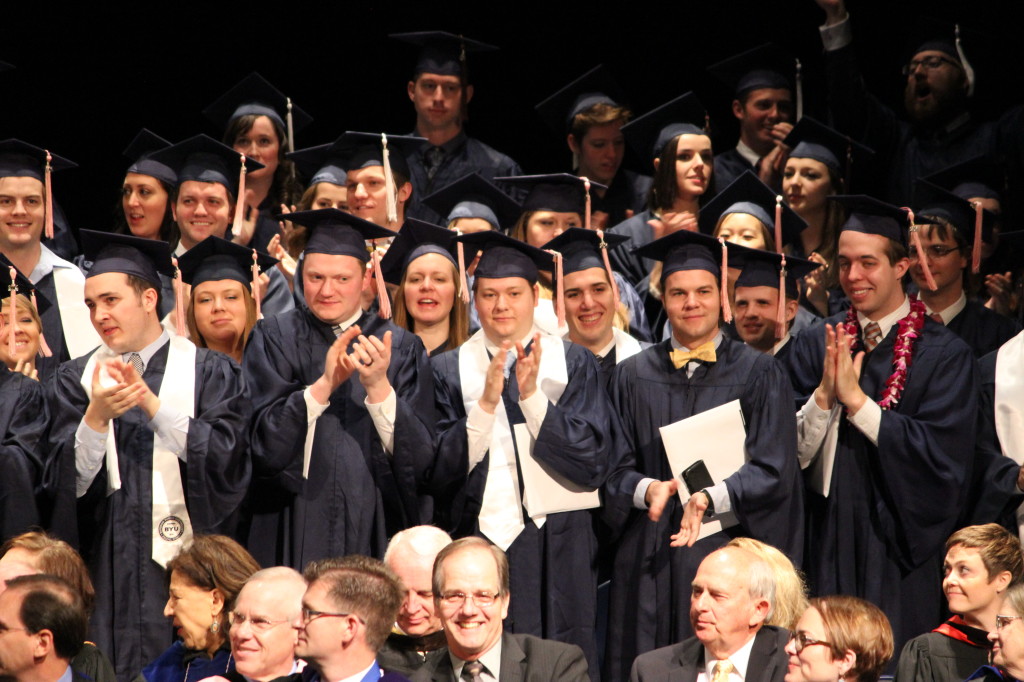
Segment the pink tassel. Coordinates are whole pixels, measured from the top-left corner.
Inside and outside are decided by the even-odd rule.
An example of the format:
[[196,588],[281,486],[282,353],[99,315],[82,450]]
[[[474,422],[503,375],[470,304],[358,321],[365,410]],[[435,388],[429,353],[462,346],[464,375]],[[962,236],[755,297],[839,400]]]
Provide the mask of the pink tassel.
[[548,251],[553,255],[555,264],[556,290],[555,311],[556,309],[557,323],[559,328],[563,327],[565,322],[564,288],[563,265],[562,255],[556,251]]
[[19,330],[16,302],[16,298],[18,291],[16,283],[16,271],[14,267],[9,267],[9,272],[11,283],[9,287],[10,296],[9,299],[9,308],[10,328],[8,334],[8,351],[11,358],[15,357],[16,349],[16,337]]
[[185,288],[180,269],[179,269],[177,259],[172,257],[172,264],[175,269],[175,273],[173,281],[173,288],[175,295],[175,324],[178,335],[188,339],[188,331],[185,316]]
[[782,230],[782,215],[783,211],[782,204],[783,198],[780,194],[776,196],[775,219],[774,228],[777,253],[783,253]]
[[584,184],[585,196],[585,229],[590,230],[591,228],[591,210],[592,202],[590,193],[591,183],[587,177],[580,177]]
[[980,202],[975,201],[974,204],[976,214],[975,219],[975,228],[972,249],[972,272],[977,275],[980,269],[982,244],[983,208]]
[[463,303],[469,303],[470,300],[466,270],[464,252],[464,246],[462,242],[457,242],[457,255],[460,278],[460,288],[461,292],[460,296]]
[[780,271],[779,284],[779,294],[777,315],[776,322],[775,338],[780,341],[785,335],[785,312],[786,298],[785,293],[786,289],[785,285],[786,273],[786,259],[783,253]]
[[390,301],[384,280],[382,275],[380,254],[375,247],[371,247],[371,255],[376,283],[378,299],[378,314],[381,319],[389,319],[392,314]]
[[[52,357],[52,352],[48,345],[42,330],[40,330],[39,338],[40,348],[39,352],[44,357]],[[33,307],[38,315],[39,313],[35,290],[32,290],[30,295]]]
[[258,259],[257,251],[253,248],[252,255],[253,262],[251,267],[252,277],[251,287],[252,289],[252,295],[255,301],[256,315],[257,320],[263,319],[261,308],[261,302],[262,294],[260,286],[260,271],[257,259]]
[[613,292],[614,301],[618,304],[620,302],[619,291],[612,267],[611,268],[608,252],[608,245],[604,239],[604,230],[598,229],[597,233],[600,241],[599,248],[601,252],[604,266],[606,270]]
[[917,253],[928,288],[932,291],[937,290],[937,286],[930,271],[925,251],[920,239],[919,230],[919,226],[915,224],[915,217],[911,209],[904,207],[902,209],[907,211],[910,224],[910,234],[913,245]]
[[45,237],[52,240],[54,236],[53,208],[52,187],[52,182],[51,178],[52,172],[52,165],[51,167],[52,156],[48,150],[46,150],[46,161],[44,174],[45,196],[45,221],[44,223]]
[[236,236],[240,234],[242,225],[248,208],[245,201],[245,193],[246,189],[245,185],[246,173],[247,173],[245,163],[246,158],[244,154],[240,155],[241,163],[238,185],[238,192],[236,200],[235,213],[233,222],[232,233]]
[[720,237],[719,240],[721,247],[722,258],[720,287],[721,291],[721,303],[723,318],[726,323],[730,323],[733,318],[729,299],[727,283],[728,285],[728,259],[726,243],[724,239]]

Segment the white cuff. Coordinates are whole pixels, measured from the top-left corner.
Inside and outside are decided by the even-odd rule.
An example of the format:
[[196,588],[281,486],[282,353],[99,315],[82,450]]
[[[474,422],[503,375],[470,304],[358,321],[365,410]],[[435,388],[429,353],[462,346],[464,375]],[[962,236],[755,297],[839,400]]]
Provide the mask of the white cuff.
[[824,410],[816,403],[813,393],[797,414],[797,454],[801,469],[807,468],[819,454],[828,431],[828,426],[834,414],[840,409],[838,405],[829,410]]
[[647,509],[646,496],[647,491],[650,485],[656,481],[656,479],[650,478],[643,478],[637,485],[633,497],[633,506],[638,509]]
[[379,403],[369,403],[368,398],[364,400],[364,404],[375,426],[385,451],[389,454],[393,453],[394,439],[394,426],[397,409],[397,397],[393,387],[386,398]]
[[467,417],[468,470],[470,472],[480,463],[488,451],[490,447],[495,419],[495,414],[490,414],[481,408],[477,402],[471,409]]
[[523,413],[526,423],[528,429],[535,440],[539,438],[540,429],[543,423],[548,408],[549,402],[545,394],[539,388],[528,398],[519,400],[518,404]]
[[75,435],[76,487],[76,497],[81,497],[86,493],[101,469],[105,457],[107,433],[98,432],[90,428],[83,419],[80,423]]
[[303,392],[303,396],[306,407],[307,417],[307,425],[313,424],[323,413],[330,405],[329,401],[325,404],[321,404],[311,395],[311,387],[307,387]]
[[835,51],[847,46],[852,42],[852,27],[850,21],[849,12],[846,17],[837,24],[820,26],[819,29],[823,45],[826,52]]
[[187,463],[187,438],[189,426],[189,417],[173,408],[162,400],[161,405],[148,425],[161,439],[165,447],[182,461]]
[[732,508],[731,501],[726,483],[723,481],[714,485],[704,489],[710,497],[714,508],[714,516],[730,512]]
[[879,435],[882,410],[880,406],[869,398],[856,413],[848,417],[849,421],[869,439],[877,447]]

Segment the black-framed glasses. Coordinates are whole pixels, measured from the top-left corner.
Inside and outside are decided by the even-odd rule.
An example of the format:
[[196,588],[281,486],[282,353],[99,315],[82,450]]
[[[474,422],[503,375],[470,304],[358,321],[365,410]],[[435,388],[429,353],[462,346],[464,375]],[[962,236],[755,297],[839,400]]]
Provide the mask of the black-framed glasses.
[[458,591],[450,591],[441,593],[440,598],[443,603],[452,607],[460,607],[464,605],[467,599],[472,599],[476,606],[484,608],[492,606],[502,593],[499,591],[479,591],[469,594]]
[[1016,616],[996,615],[996,629],[1000,630],[1007,626],[1015,620],[1023,618],[1022,616]]
[[938,68],[943,64],[948,64],[959,67],[961,65],[953,60],[941,55],[932,55],[919,59],[913,60],[904,66],[902,70],[903,75],[908,76],[915,72],[918,68],[922,68],[926,71],[930,71]]
[[247,621],[254,632],[265,632],[278,625],[288,622],[288,619],[274,620],[261,616],[248,616],[239,612],[232,611],[228,613],[229,623],[233,626],[237,626],[241,627]]
[[805,633],[797,631],[790,631],[790,641],[795,643],[795,649],[797,653],[800,653],[805,647],[813,645],[823,645],[831,647],[833,645],[827,641],[815,639],[806,635]]
[[310,609],[306,607],[303,607],[301,613],[302,623],[305,625],[319,618],[340,617],[344,617],[353,616],[361,622],[364,622],[362,618],[357,614],[351,613],[327,612]]
[[[942,259],[951,253],[961,251],[960,247],[950,247],[937,244],[925,246],[923,250],[926,258],[930,261],[934,261]],[[915,261],[919,260],[917,250],[912,248],[909,252],[909,257],[911,261]]]

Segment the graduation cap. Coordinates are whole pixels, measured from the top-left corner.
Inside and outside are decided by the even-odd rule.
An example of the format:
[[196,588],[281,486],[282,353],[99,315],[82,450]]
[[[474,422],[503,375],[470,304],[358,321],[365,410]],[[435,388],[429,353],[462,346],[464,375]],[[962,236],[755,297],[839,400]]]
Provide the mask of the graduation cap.
[[257,250],[242,246],[215,236],[210,236],[189,250],[178,259],[178,267],[181,281],[193,286],[210,281],[231,280],[241,283],[249,290],[256,304],[256,318],[262,319],[259,272],[268,270],[280,261]]
[[464,83],[468,81],[466,62],[466,53],[497,51],[498,47],[443,31],[425,31],[389,34],[389,37],[421,48],[417,60],[414,72],[415,76],[425,73],[460,77]]
[[946,168],[924,178],[926,180],[953,193],[963,199],[987,198],[996,200],[1001,202],[1003,190],[1005,186],[1005,175],[1001,166],[987,157],[977,156],[963,162]]
[[253,72],[243,79],[202,111],[213,122],[226,129],[231,121],[245,115],[267,116],[286,132],[289,151],[294,151],[294,131],[302,129],[312,122],[312,118],[300,108],[292,104],[291,99],[278,90],[268,81],[257,73]]
[[82,229],[80,233],[84,259],[93,263],[86,277],[91,277],[108,273],[121,273],[138,277],[160,289],[160,273],[172,278],[175,274],[171,259],[171,249],[165,241]]
[[347,183],[347,165],[348,161],[342,154],[333,142],[287,153],[286,157],[294,163],[303,177],[308,179],[306,184],[310,187],[321,182],[325,182],[344,187]]
[[618,107],[624,94],[621,88],[609,71],[602,65],[598,65],[535,106],[537,112],[551,130],[558,135],[570,132],[574,118],[597,104],[605,104]]
[[720,280],[721,307],[725,321],[729,322],[733,319],[728,299],[728,291],[726,282],[729,253],[743,248],[720,239],[716,239],[700,232],[685,230],[679,230],[633,250],[636,255],[662,262],[661,285],[670,274],[680,271],[701,270],[709,272]]
[[[400,284],[406,269],[415,260],[421,256],[434,252],[444,257],[464,273],[465,266],[462,249],[458,249],[459,263],[453,255],[456,245],[455,240],[457,235],[452,230],[412,218],[407,220],[381,260],[381,270],[384,280],[396,286]],[[464,302],[469,300],[466,282],[461,281],[461,295]]]
[[732,89],[737,100],[741,100],[749,92],[758,89],[784,89],[794,91],[797,121],[802,117],[802,105],[801,66],[800,61],[770,42],[711,65],[708,70],[713,75]]
[[693,92],[688,92],[625,124],[621,129],[628,142],[641,157],[652,159],[659,158],[668,142],[681,134],[708,135],[708,125],[707,112]]
[[[398,233],[334,208],[289,213],[285,216],[278,216],[278,219],[285,219],[304,226],[312,232],[303,253],[316,253],[351,256],[365,263],[372,259],[374,268],[377,273],[381,272],[380,257],[375,248],[366,244],[368,240],[391,238],[397,237]],[[392,314],[383,276],[376,277],[379,303],[379,315],[386,320]]]
[[377,166],[383,167],[385,176],[387,204],[387,218],[390,223],[397,221],[397,185],[392,174],[396,172],[408,180],[412,177],[405,156],[415,151],[427,139],[416,136],[390,135],[383,133],[375,133],[352,131],[346,131],[334,143],[339,157],[348,159],[346,166],[347,170],[354,170]]
[[529,192],[522,204],[522,211],[545,211],[577,213],[584,217],[585,226],[589,229],[590,219],[590,188],[607,189],[605,185],[568,173],[496,177],[495,180],[526,188]]
[[[762,224],[767,234],[774,234],[776,250],[781,251],[784,245],[797,243],[800,234],[807,226],[807,222],[782,201],[780,196],[767,186],[751,170],[746,170],[724,190],[700,210],[699,223],[700,231],[708,235],[712,235],[721,219],[726,216],[735,213],[741,213],[753,216]],[[777,206],[781,208],[780,221],[776,221]]]
[[873,155],[874,151],[830,127],[810,117],[803,117],[794,126],[783,142],[787,146],[791,148],[789,158],[808,158],[824,164],[843,180],[845,186],[849,187],[852,174],[851,168],[855,163],[862,163]]
[[[42,297],[42,306],[37,298],[35,287],[28,278],[21,273],[6,256],[0,253],[0,297],[7,296],[10,323],[12,328],[8,335],[8,353],[13,358],[16,353],[17,334],[19,330],[19,325],[17,312],[17,298],[19,294],[27,297],[39,317],[49,308],[50,304],[46,297]],[[40,354],[45,357],[52,357],[52,352],[46,342],[44,335],[39,333]],[[4,318],[0,315],[0,331],[6,324]]]
[[157,179],[172,188],[177,185],[177,175],[174,170],[165,164],[150,158],[153,153],[171,146],[170,142],[143,127],[136,135],[122,153],[133,162],[125,172],[146,175]]
[[30,177],[38,180],[44,184],[45,212],[44,234],[47,239],[54,239],[52,185],[51,177],[52,172],[78,167],[75,163],[62,157],[52,154],[48,151],[14,138],[0,142],[0,178],[13,177]]
[[785,311],[786,299],[796,300],[799,295],[797,282],[822,265],[818,262],[774,252],[757,249],[745,249],[732,255],[730,264],[741,267],[741,272],[736,281],[734,288],[767,286],[779,290],[779,299],[776,320],[776,340],[785,337]]
[[566,230],[543,246],[544,250],[553,251],[561,255],[561,270],[557,273],[559,295],[563,295],[562,279],[565,275],[593,268],[602,268],[606,271],[615,301],[619,301],[619,290],[608,256],[609,249],[629,240],[628,236],[609,232],[574,227]]
[[479,174],[475,172],[467,175],[423,198],[422,202],[440,215],[446,216],[448,222],[461,218],[477,218],[485,220],[496,230],[507,229],[514,223],[522,211],[520,204],[502,190]]
[[517,277],[525,279],[532,285],[537,283],[539,270],[554,271],[554,256],[548,252],[510,237],[499,231],[486,231],[457,236],[455,241],[464,244],[472,253],[483,251],[475,271],[475,278],[494,278]]
[[975,274],[980,270],[981,242],[993,243],[993,227],[997,219],[995,214],[983,209],[980,202],[972,202],[923,179],[919,179],[915,182],[914,193],[915,219],[918,224],[927,224],[929,219],[941,219],[952,225],[966,241],[972,244],[972,269]]

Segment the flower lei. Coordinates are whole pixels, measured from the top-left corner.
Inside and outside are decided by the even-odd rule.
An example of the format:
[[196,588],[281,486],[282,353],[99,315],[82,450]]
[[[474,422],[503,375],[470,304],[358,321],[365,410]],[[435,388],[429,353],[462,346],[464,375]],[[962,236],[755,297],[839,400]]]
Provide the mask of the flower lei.
[[[898,334],[894,344],[893,361],[893,372],[886,381],[886,387],[878,404],[885,411],[894,405],[898,403],[905,386],[907,372],[912,360],[914,340],[920,336],[920,331],[924,325],[925,305],[912,294],[909,298],[910,306],[910,313],[898,322]],[[846,332],[853,338],[851,353],[861,349],[861,330],[856,311],[851,307],[848,311],[844,324]]]

